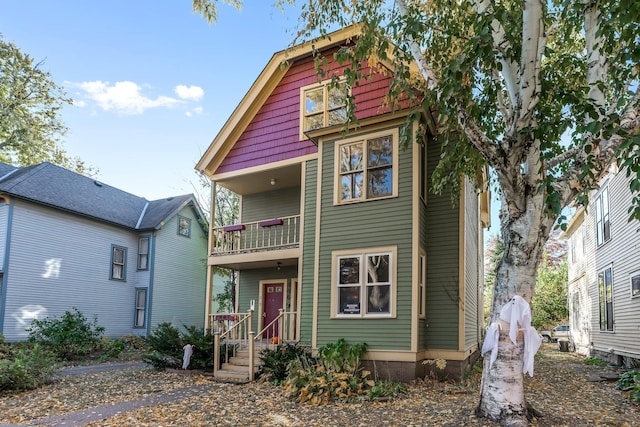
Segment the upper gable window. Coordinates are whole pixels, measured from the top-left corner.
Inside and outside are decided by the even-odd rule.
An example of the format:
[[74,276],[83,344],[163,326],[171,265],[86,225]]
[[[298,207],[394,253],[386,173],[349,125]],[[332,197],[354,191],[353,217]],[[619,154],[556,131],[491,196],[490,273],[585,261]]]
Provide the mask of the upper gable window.
[[391,132],[381,132],[363,137],[353,138],[336,143],[335,155],[336,161],[336,178],[334,203],[338,204],[355,202],[397,196],[397,176],[398,136],[396,131]]
[[331,79],[321,83],[301,88],[301,127],[302,133],[313,130],[346,122],[347,114],[346,103],[347,105],[348,87],[344,81],[337,82],[337,86],[331,85]]
[[186,217],[178,216],[178,234],[186,237],[190,237],[191,231],[191,219]]

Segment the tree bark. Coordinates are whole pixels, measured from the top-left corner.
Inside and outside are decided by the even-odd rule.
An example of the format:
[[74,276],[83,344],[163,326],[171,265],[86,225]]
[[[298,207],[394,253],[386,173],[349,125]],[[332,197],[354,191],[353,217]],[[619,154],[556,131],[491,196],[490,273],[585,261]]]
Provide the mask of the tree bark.
[[[520,195],[522,205],[526,207],[523,211],[514,212],[513,206],[510,211],[504,198],[501,213],[501,228],[505,251],[497,267],[491,308],[490,323],[497,322],[501,325],[498,346],[498,355],[493,367],[489,367],[490,359],[487,354],[484,360],[480,400],[476,412],[477,416],[499,422],[505,426],[528,426],[528,407],[524,392],[523,358],[524,352],[524,340],[522,334],[518,334],[518,338],[514,344],[508,336],[509,324],[499,319],[500,310],[516,295],[522,296],[529,304],[534,293],[537,267],[556,216],[549,217],[543,204],[544,196],[540,193],[525,196]],[[505,192],[504,197],[510,198],[514,196]]]

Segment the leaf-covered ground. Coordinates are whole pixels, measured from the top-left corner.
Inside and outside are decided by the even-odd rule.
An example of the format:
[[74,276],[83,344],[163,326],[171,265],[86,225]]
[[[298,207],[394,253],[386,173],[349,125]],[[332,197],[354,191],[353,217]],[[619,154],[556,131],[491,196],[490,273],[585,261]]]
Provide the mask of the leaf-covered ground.
[[[180,374],[173,372],[156,372],[150,368],[121,369],[89,374],[59,377],[55,382],[35,391],[0,395],[0,423],[30,425],[57,425],[61,415],[72,414],[66,425],[117,426],[381,426],[495,426],[489,421],[476,419],[473,413],[479,397],[479,373],[474,374],[463,384],[440,383],[429,380],[419,381],[409,387],[409,394],[386,402],[338,403],[322,406],[295,403],[283,397],[280,388],[263,382],[241,385],[231,385],[212,382],[209,376]],[[555,345],[545,345],[537,357],[534,378],[526,377],[525,384],[528,399],[544,416],[531,424],[535,426],[640,426],[640,406],[631,402],[625,394],[615,389],[615,382],[593,382],[588,379],[610,371],[607,367],[587,366],[581,357],[568,353],[560,353]],[[114,405],[113,413],[104,419],[96,418],[97,409]],[[97,421],[83,421],[80,414],[92,414]]]

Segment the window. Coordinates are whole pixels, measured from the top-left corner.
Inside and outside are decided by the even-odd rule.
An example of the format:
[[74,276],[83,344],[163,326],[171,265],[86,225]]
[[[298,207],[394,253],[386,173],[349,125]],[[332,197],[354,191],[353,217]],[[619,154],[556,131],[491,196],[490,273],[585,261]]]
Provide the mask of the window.
[[427,201],[427,191],[428,187],[427,182],[427,144],[425,140],[422,143],[418,145],[420,154],[420,196],[424,203],[428,202]]
[[138,270],[148,270],[149,243],[150,239],[149,237],[140,237],[138,244]]
[[613,306],[612,283],[612,268],[608,267],[598,273],[598,287],[599,295],[600,317],[600,331],[613,331]]
[[395,271],[393,265],[393,260],[395,256],[395,248],[381,248],[381,250],[373,249],[367,252],[360,253],[356,252],[349,253],[344,251],[334,252],[333,257],[334,284],[332,295],[333,307],[332,311],[335,317],[352,317],[356,318],[367,317],[391,317],[395,315],[394,305],[395,293],[394,285],[395,277]]
[[599,195],[595,200],[596,226],[596,237],[597,247],[608,241],[611,237],[610,233],[609,210],[609,206],[608,187],[604,187]]
[[347,98],[349,93],[347,85],[344,81],[338,82],[336,87],[331,84],[331,79],[324,82],[301,88],[301,111],[302,115],[301,120],[301,133],[333,125],[345,123],[347,116]]
[[145,326],[147,290],[146,288],[135,288],[135,310],[134,327],[138,328],[142,328]]
[[419,258],[419,269],[418,273],[419,277],[419,296],[419,318],[426,318],[426,255],[421,251]]
[[191,219],[182,216],[178,216],[178,234],[186,237],[190,237],[191,227]]
[[126,248],[117,246],[112,246],[111,265],[111,274],[110,278],[116,280],[125,280],[126,266]]
[[632,298],[635,297],[640,297],[640,271],[636,271],[636,272],[630,274],[631,290],[631,294]]
[[336,187],[334,199],[335,204],[356,202],[374,199],[390,197],[397,195],[397,133],[378,133],[366,138],[353,138],[336,144]]

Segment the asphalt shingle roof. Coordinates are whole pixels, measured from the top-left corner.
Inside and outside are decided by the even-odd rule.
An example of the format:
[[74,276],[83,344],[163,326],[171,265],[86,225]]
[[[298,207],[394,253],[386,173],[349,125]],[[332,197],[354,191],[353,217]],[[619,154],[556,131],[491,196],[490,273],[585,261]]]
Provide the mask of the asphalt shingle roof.
[[0,162],[0,192],[14,197],[23,199],[137,230],[144,230],[158,228],[171,216],[186,203],[195,201],[192,194],[171,197],[154,201],[150,201],[118,189],[94,179],[86,177],[50,163],[46,162],[20,169]]

